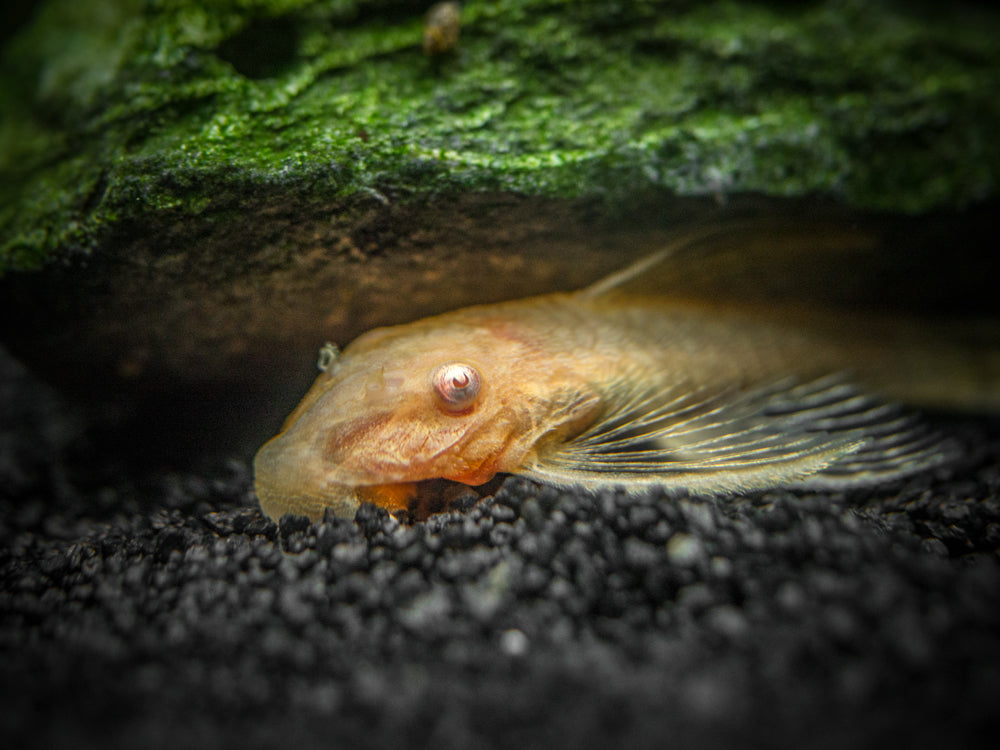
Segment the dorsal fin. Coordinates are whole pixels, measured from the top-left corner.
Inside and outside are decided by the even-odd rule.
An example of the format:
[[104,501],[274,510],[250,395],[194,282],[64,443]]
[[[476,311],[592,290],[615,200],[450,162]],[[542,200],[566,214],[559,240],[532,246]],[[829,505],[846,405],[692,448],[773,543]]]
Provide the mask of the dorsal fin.
[[677,246],[672,246],[639,259],[628,266],[576,292],[581,298],[594,299],[600,297],[630,281],[642,275],[648,270],[662,262],[676,251]]
[[855,226],[791,217],[759,217],[727,220],[691,227],[659,249],[576,292],[583,299],[595,299],[617,292],[675,295],[704,300],[770,301],[779,300],[804,301],[811,305],[828,297],[834,302],[854,303],[858,294],[869,295],[884,287],[884,276],[877,286],[858,279],[861,270],[875,267],[872,262],[880,257],[880,245],[874,233]]
[[723,226],[704,227],[692,230],[671,242],[660,250],[640,258],[629,265],[578,291],[578,295],[587,299],[595,299],[621,287],[634,279],[642,276],[650,269],[662,263],[669,258],[698,242],[716,235],[735,231],[739,228],[730,224]]

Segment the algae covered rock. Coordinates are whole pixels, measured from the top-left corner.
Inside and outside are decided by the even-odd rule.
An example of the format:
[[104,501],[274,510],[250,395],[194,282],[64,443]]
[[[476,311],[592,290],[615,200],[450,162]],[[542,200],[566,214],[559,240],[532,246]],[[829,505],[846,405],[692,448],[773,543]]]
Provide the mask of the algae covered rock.
[[424,3],[383,0],[258,0],[206,3],[184,0],[49,0],[3,50],[0,161],[0,271],[37,267],[52,253],[94,249],[130,220],[173,223],[211,211],[232,214],[263,195],[304,207],[366,194],[390,201],[489,190],[550,197],[598,197],[614,206],[649,188],[682,195],[723,195],[752,191],[777,196],[828,194],[857,207],[910,212],[961,206],[994,196],[1000,169],[998,73],[1000,69],[1000,17],[985,10],[875,2],[766,3],[657,1],[585,3],[529,0],[463,3],[461,43],[449,54],[428,59],[421,50]]

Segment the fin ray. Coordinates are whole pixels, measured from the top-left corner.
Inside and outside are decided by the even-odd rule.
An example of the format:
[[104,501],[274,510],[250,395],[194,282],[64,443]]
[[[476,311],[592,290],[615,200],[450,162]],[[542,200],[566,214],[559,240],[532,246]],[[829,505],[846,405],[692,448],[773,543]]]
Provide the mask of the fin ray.
[[801,487],[846,488],[870,481],[902,477],[944,462],[955,454],[954,446],[899,407],[864,392],[839,375],[804,382],[788,379],[749,388],[697,389],[684,382],[669,383],[658,390],[617,389],[621,397],[595,423],[577,437],[541,453],[524,474],[557,485],[596,488],[618,485],[637,490],[658,485],[708,494],[755,490],[785,484]]

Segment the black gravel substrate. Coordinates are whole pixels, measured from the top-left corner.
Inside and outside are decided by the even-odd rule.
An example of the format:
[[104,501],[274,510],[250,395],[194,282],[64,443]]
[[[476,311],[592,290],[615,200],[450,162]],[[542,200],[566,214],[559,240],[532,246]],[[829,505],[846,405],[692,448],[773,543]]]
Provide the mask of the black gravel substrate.
[[353,521],[270,523],[256,510],[247,461],[237,459],[206,473],[135,472],[86,447],[87,434],[56,400],[10,360],[0,356],[0,735],[3,747],[384,747],[485,748],[732,747],[737,748],[996,747],[1000,738],[1000,429],[984,422],[951,425],[978,457],[953,474],[927,477],[866,497],[774,493],[739,501],[560,493],[513,477],[494,496],[422,523],[406,525],[367,505]]

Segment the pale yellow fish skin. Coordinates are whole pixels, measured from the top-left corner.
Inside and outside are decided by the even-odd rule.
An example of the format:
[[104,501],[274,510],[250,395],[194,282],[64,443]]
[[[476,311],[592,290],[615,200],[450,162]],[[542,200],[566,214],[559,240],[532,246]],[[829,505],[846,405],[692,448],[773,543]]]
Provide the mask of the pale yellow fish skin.
[[[996,382],[978,371],[976,358],[904,323],[814,314],[800,309],[749,309],[612,293],[590,294],[585,290],[467,308],[403,325],[369,331],[349,345],[332,368],[322,373],[277,436],[262,447],[255,459],[255,486],[263,511],[274,520],[288,512],[319,518],[327,507],[336,515],[352,516],[363,498],[393,509],[405,508],[416,482],[441,478],[476,486],[501,473],[526,471],[554,447],[586,428],[606,406],[635,384],[653,388],[692,382],[706,388],[747,387],[792,376],[807,378],[846,371],[890,398],[949,406],[998,408]],[[433,386],[433,372],[446,362],[464,362],[480,372],[483,383],[473,408],[457,415],[443,408]]]

